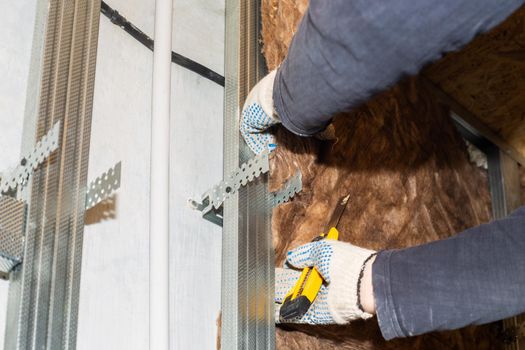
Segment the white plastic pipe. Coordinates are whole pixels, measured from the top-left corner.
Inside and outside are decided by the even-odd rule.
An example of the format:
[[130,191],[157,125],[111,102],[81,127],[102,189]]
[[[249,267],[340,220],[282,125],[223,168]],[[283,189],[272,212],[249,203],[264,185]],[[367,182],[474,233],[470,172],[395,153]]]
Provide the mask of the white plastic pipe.
[[171,77],[172,6],[172,0],[155,0],[155,39],[153,70],[151,142],[150,209],[150,262],[149,307],[150,312],[149,329],[149,340],[150,350],[169,350],[169,156]]

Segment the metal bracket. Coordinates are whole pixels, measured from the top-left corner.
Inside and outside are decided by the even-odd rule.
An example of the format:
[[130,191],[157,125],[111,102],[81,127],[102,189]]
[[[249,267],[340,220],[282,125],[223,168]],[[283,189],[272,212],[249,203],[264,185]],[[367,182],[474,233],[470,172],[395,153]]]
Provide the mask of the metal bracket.
[[[8,196],[0,196],[0,278],[7,279],[11,270],[22,262],[24,246],[24,230],[26,222],[26,209],[27,205],[24,201],[20,201]],[[113,192],[120,187],[121,179],[121,161],[97,178],[89,185],[89,189],[86,195],[86,210],[91,209],[99,203],[111,196]]]
[[114,191],[120,188],[121,180],[121,162],[118,162],[115,166],[107,170],[107,171],[90,183],[86,197],[86,211],[92,208],[104,200],[110,197]]
[[288,180],[285,184],[279,191],[271,193],[272,197],[272,202],[273,208],[288,201],[292,198],[298,193],[302,190],[302,175],[299,170],[293,177]]
[[269,170],[268,152],[266,151],[256,156],[240,166],[235,172],[232,172],[228,178],[222,181],[204,194],[202,203],[209,203],[203,209],[203,211],[207,211],[212,207],[217,210],[223,203],[227,199],[232,195],[236,193],[239,188],[254,180],[262,174],[267,173]]
[[[203,213],[203,218],[222,227],[223,219],[223,213],[222,206],[225,200],[238,191],[240,187],[245,185],[265,173],[269,171],[268,151],[266,151],[244,163],[235,172],[231,173],[227,180],[224,180],[204,193],[200,202],[191,199],[187,200],[190,207]],[[294,195],[302,190],[302,174],[298,171],[292,178],[287,181],[283,188],[278,191],[271,194],[271,203],[273,207],[277,206],[290,200]]]
[[258,177],[262,174],[267,173],[269,169],[268,151],[265,151],[244,163],[235,171],[230,174],[227,179],[223,180],[217,185],[213,187],[202,195],[200,202],[191,199],[187,200],[190,207],[203,213],[203,218],[221,226],[223,221],[222,212],[222,206],[223,202],[238,191],[241,186],[244,186]]
[[32,151],[21,160],[19,165],[10,171],[0,175],[0,192],[5,193],[11,190],[15,190],[19,186],[24,186],[27,182],[29,178],[38,167],[41,164],[48,158],[51,153],[58,149],[59,144],[60,122],[57,122],[49,132],[41,138]]
[[24,235],[26,212],[26,203],[7,196],[2,196],[0,199],[0,276],[6,280],[10,271],[22,261],[24,245]]

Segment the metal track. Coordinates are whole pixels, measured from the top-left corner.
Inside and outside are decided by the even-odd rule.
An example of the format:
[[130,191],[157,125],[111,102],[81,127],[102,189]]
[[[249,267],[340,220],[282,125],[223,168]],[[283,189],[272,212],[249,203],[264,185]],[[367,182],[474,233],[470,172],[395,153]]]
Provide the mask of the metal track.
[[488,142],[496,146],[506,154],[520,164],[525,165],[525,158],[521,153],[493,131],[481,121],[471,112],[457,101],[447,94],[438,86],[425,77],[420,77],[420,81],[431,91],[438,100],[449,107],[453,112],[452,117],[458,126],[459,123],[460,128],[468,132],[473,137],[484,142]]
[[28,99],[38,97],[38,107],[29,100],[26,113],[36,112],[36,127],[29,122],[35,119],[33,115],[26,114],[25,131],[34,129],[35,133],[25,134],[25,138],[32,138],[33,144],[59,120],[63,126],[60,136],[60,148],[34,173],[29,201],[24,263],[13,272],[9,296],[5,349],[74,349],[76,345],[77,320],[86,190],[95,66],[98,37],[100,2],[95,0],[39,0],[34,41],[43,40],[43,44],[34,42],[32,64],[33,80],[38,74],[38,89],[28,88]]
[[[503,218],[522,205],[521,200],[521,188],[520,184],[518,163],[503,151],[495,146],[491,146],[487,152],[489,178],[493,216],[496,219]],[[525,321],[525,315],[520,315],[502,321],[504,330],[508,334],[516,333],[507,340],[508,342],[505,346],[505,350],[515,350],[524,349],[525,344],[522,339],[519,339],[516,332],[520,324]]]
[[[480,128],[472,124],[467,120],[457,114],[453,114],[452,117],[456,125],[462,136],[487,155],[489,180],[493,219],[499,219],[506,216],[523,204],[521,201],[521,189],[519,175],[519,162],[515,159],[522,159],[514,155],[518,153],[509,152],[508,148],[502,150],[499,144],[495,144],[488,135],[483,132],[484,128]],[[511,335],[504,346],[506,350],[517,350],[525,348],[525,343],[523,343],[523,339],[513,338],[513,334],[525,320],[525,315],[521,315],[501,321],[503,322],[504,333]]]
[[[222,322],[221,349],[275,349],[275,330],[273,310],[274,272],[274,254],[271,242],[270,217],[271,209],[271,198],[268,191],[268,175],[264,174],[255,181],[241,188],[224,203],[223,247],[222,256]],[[240,140],[238,120],[243,102],[250,89],[264,74],[264,64],[259,46],[260,30],[260,0],[226,0],[225,87],[224,132],[224,178],[253,156],[247,146]]]

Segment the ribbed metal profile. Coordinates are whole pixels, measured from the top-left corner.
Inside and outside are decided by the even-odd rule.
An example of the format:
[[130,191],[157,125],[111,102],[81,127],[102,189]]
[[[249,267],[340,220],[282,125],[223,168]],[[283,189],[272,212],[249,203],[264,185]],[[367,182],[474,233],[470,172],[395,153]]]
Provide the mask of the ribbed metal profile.
[[[25,139],[31,138],[33,144],[45,134],[56,122],[61,121],[60,148],[34,173],[29,196],[28,219],[23,264],[12,273],[10,286],[5,346],[5,350],[24,349],[75,349],[76,340],[83,233],[93,94],[100,10],[100,0],[39,0],[35,32],[28,99],[38,98],[38,103],[29,100],[26,107]],[[38,83],[37,89],[30,83]]]
[[[224,202],[224,212],[222,266],[222,320],[221,349],[275,349],[275,331],[273,309],[274,271],[274,254],[271,242],[270,216],[271,212],[271,199],[268,189],[268,174],[264,175],[241,189]],[[224,178],[254,156],[239,136],[239,120],[240,110],[249,91],[265,73],[264,62],[260,52],[260,0],[226,0],[225,71],[224,148]]]

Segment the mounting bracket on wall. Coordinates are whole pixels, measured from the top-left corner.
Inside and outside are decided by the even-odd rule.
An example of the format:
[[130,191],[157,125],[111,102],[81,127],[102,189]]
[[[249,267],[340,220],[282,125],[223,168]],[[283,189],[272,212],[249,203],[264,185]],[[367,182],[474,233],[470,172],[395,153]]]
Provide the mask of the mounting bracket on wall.
[[283,185],[281,189],[275,192],[271,193],[272,207],[276,207],[281,204],[288,202],[291,199],[298,193],[302,190],[302,175],[300,171],[296,171],[298,172],[292,177]]
[[37,143],[33,150],[21,159],[18,165],[9,170],[2,172],[0,178],[0,278],[7,279],[11,270],[21,263],[24,250],[24,233],[26,225],[27,202],[15,199],[16,190],[26,186],[30,177],[34,172],[59,146],[60,122],[57,122]]
[[58,149],[59,145],[60,125],[60,120],[53,127],[46,135],[44,135],[36,145],[33,150],[20,160],[19,165],[10,170],[5,171],[0,174],[0,193],[4,193],[16,190],[18,186],[25,186],[33,173],[51,154]]
[[90,183],[88,187],[88,191],[86,195],[86,211],[94,207],[103,201],[111,196],[113,192],[120,188],[121,180],[121,162],[118,162],[115,166],[109,169]]
[[[220,226],[223,224],[223,212],[222,207],[224,202],[238,191],[241,187],[246,185],[269,171],[269,155],[267,150],[244,163],[236,170],[218,184],[214,186],[203,194],[200,201],[189,199],[188,204],[192,209],[201,211],[203,218]],[[276,206],[286,202],[291,199],[294,195],[302,190],[302,177],[299,170],[280,190],[271,194],[272,206]]]
[[[49,132],[38,142],[36,146],[27,156],[23,158],[19,165],[12,170],[4,172],[0,184],[0,226],[0,278],[7,280],[11,271],[22,262],[25,239],[24,235],[27,222],[27,202],[14,198],[17,188],[27,185],[29,178],[33,173],[59,146],[60,122],[57,122]],[[86,210],[90,209],[109,197],[120,187],[121,179],[121,162],[118,163],[91,182],[86,193]]]

